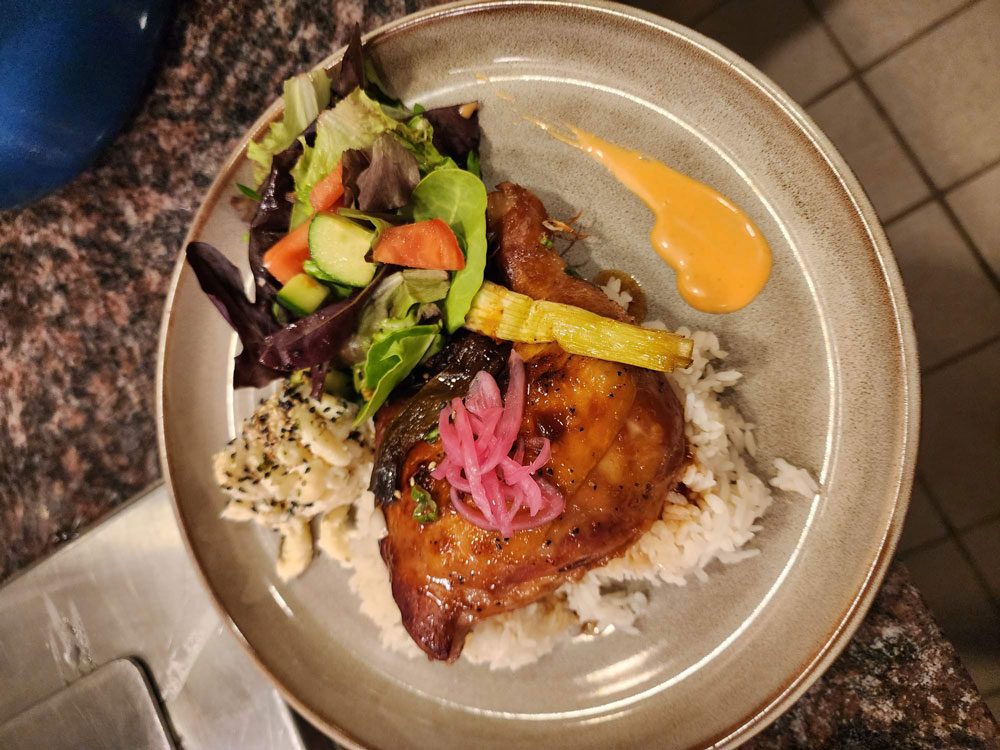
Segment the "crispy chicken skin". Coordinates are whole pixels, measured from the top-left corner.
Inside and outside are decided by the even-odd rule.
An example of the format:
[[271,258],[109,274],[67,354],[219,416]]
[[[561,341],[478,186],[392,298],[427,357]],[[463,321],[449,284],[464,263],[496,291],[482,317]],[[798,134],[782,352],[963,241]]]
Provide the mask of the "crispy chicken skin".
[[[541,471],[566,497],[566,511],[556,519],[537,528],[516,532],[509,540],[468,523],[451,505],[448,482],[430,478],[428,465],[443,458],[440,444],[419,443],[405,458],[401,478],[400,499],[384,508],[389,533],[380,544],[405,628],[430,658],[454,661],[461,652],[466,635],[478,620],[526,605],[625,551],[660,515],[665,497],[683,462],[685,451],[681,405],[661,374],[567,353],[555,344],[519,345],[515,347],[526,363],[527,396],[520,437],[548,436],[553,457]],[[592,285],[564,274],[565,261],[538,241],[544,236],[544,206],[531,192],[505,182],[490,197],[490,222],[501,238],[496,261],[505,283],[517,292],[574,305],[627,321],[625,312]],[[423,525],[412,518],[415,504],[410,492],[411,478],[430,491],[441,513],[437,521]]]

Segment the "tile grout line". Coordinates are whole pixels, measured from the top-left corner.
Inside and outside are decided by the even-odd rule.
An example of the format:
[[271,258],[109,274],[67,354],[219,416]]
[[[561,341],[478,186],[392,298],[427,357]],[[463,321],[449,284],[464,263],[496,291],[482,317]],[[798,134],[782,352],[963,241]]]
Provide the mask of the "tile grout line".
[[992,336],[942,360],[932,365],[921,371],[921,376],[926,376],[935,374],[959,362],[965,358],[979,353],[1000,341],[1000,334],[996,334]]
[[882,221],[883,225],[887,226],[917,211],[937,199],[946,199],[947,194],[968,184],[1000,165],[1000,156],[998,158],[941,188],[934,188],[930,194]]
[[[952,536],[946,527],[944,532],[940,535],[914,545],[904,550],[897,548],[896,556],[904,561],[911,555],[925,551],[950,540]],[[961,535],[989,525],[1000,520],[1000,510],[962,527],[956,527],[955,535]],[[934,503],[932,503],[933,508],[939,516],[943,516]],[[926,485],[926,481],[920,483],[923,489]],[[928,491],[924,490],[929,495]]]
[[[933,193],[936,189],[935,183],[914,150],[890,116],[855,64],[850,59],[843,43],[835,36],[814,4],[814,0],[802,0],[812,13],[840,54],[847,59],[849,67],[854,71],[857,84],[888,128],[906,155],[911,161],[928,188]],[[935,198],[964,243],[997,293],[1000,294],[1000,278],[982,254],[969,234],[947,202],[940,198]],[[962,11],[966,10],[982,0],[974,0],[970,4],[963,6]]]
[[841,43],[820,13],[813,7],[812,0],[805,0],[806,4],[836,43],[839,50],[847,60],[852,71],[848,77],[827,87],[804,103],[802,107],[809,107],[835,91],[841,85],[870,71],[906,47],[922,38],[960,14],[983,0],[971,0],[952,10],[928,26],[916,32],[882,53],[871,61],[862,65],[857,65],[847,53],[846,46]]
[[985,0],[970,0],[950,11],[926,27],[916,32],[882,53],[871,61],[862,66],[852,63],[852,67],[856,69],[859,75],[863,75],[879,65],[906,47],[924,37],[975,5]]
[[938,199],[938,202],[960,236],[963,242],[972,253],[974,258],[987,278],[992,284],[995,290],[1000,294],[1000,277],[983,255],[967,230],[961,222],[954,210],[946,200]]
[[859,78],[857,73],[851,72],[846,77],[839,79],[834,83],[828,86],[815,95],[801,103],[803,110],[813,106],[845,85]]
[[934,509],[939,515],[948,535],[938,540],[939,542],[950,540],[954,542],[961,556],[972,571],[974,579],[992,606],[996,614],[1000,616],[1000,597],[995,596],[989,584],[988,580],[981,571],[974,557],[968,550],[962,541],[958,529],[943,511],[936,495],[932,490],[923,473],[918,467],[914,474],[914,483],[920,485]]
[[941,545],[951,540],[951,536],[946,530],[943,534],[915,545],[905,550],[901,550],[897,548],[896,557],[904,563],[912,556],[916,555]]
[[719,0],[706,9],[696,14],[685,25],[693,29],[696,25],[701,23],[724,6],[729,4],[733,0]]

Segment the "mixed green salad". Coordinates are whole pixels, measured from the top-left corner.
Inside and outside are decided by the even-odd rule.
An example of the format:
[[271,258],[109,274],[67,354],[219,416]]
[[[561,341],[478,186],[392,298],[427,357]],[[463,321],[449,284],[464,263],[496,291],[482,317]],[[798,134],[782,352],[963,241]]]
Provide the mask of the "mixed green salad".
[[386,92],[355,31],[338,71],[316,70],[290,78],[284,85],[284,115],[247,149],[258,185],[238,187],[259,204],[249,232],[249,257],[256,288],[253,302],[244,295],[238,270],[212,246],[194,241],[187,249],[187,259],[207,295],[239,334],[244,348],[234,364],[234,387],[260,386],[298,370],[308,370],[316,394],[323,387],[364,398],[358,421],[371,416],[412,369],[441,349],[446,335],[461,327],[482,282],[486,260],[486,189],[479,176],[477,102],[429,110],[417,105],[410,109]]

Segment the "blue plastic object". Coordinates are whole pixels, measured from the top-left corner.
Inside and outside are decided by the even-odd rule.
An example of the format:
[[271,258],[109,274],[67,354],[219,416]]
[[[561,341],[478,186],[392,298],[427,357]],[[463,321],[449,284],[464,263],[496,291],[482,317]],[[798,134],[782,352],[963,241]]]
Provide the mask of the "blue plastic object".
[[0,210],[29,203],[69,181],[88,166],[131,116],[156,60],[158,40],[172,10],[173,0],[3,0],[0,4]]

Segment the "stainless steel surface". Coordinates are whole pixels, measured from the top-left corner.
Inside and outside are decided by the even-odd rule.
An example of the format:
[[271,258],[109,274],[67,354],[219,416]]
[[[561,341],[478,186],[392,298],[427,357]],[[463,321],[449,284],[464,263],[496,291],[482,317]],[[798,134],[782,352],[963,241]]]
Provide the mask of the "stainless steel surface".
[[6,750],[77,750],[82,747],[91,750],[173,750],[175,746],[169,737],[145,676],[137,664],[127,659],[117,659],[97,669],[0,726],[0,746]]
[[166,490],[162,484],[0,590],[0,722],[8,719],[116,658],[135,657],[147,668],[180,746],[187,750],[305,750],[289,710],[269,683],[258,673],[221,622],[193,568],[179,535]]

